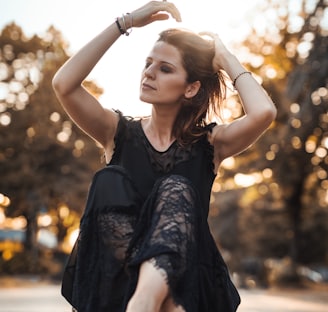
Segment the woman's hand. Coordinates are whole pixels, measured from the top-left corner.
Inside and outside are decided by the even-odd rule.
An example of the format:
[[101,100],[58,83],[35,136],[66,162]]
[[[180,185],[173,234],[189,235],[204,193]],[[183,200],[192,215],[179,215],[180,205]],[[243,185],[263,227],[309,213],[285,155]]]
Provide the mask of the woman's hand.
[[218,72],[220,70],[225,70],[227,59],[228,58],[232,56],[231,52],[228,50],[221,40],[218,34],[211,32],[201,32],[200,35],[202,36],[206,36],[210,37],[213,41],[215,52],[215,54],[213,58],[213,66],[214,72]]
[[152,1],[130,13],[130,25],[132,24],[133,27],[142,27],[151,23],[155,21],[165,20],[169,19],[170,14],[176,21],[181,22],[181,17],[180,13],[174,4],[170,2],[162,1]]

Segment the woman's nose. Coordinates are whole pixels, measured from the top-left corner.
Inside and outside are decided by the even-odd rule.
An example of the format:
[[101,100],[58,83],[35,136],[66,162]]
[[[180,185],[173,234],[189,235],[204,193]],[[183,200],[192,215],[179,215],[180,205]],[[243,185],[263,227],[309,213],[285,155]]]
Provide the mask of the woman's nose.
[[155,73],[154,66],[151,65],[147,67],[144,71],[144,75],[148,78],[154,79],[155,77]]

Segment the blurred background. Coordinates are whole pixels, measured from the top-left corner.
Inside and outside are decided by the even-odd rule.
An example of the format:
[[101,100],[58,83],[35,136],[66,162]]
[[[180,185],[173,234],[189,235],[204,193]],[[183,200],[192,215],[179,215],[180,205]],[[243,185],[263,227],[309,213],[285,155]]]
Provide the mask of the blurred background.
[[[120,38],[83,84],[107,107],[119,108],[124,114],[135,116],[149,113],[149,106],[138,101],[139,76],[148,52],[161,29],[173,26],[184,26],[198,31],[207,30],[217,31],[229,47],[262,84],[278,107],[278,117],[263,137],[247,151],[224,161],[214,184],[211,198],[210,223],[213,234],[227,262],[236,285],[241,289],[267,289],[285,287],[327,290],[328,280],[328,26],[328,0],[273,0],[235,1],[229,4],[206,0],[201,2],[176,0],[176,5],[181,10],[184,21],[181,25],[171,21],[151,25],[146,29],[133,29],[131,36]],[[95,171],[103,167],[102,150],[70,121],[55,97],[51,84],[52,77],[69,56],[121,14],[143,5],[144,1],[123,1],[115,3],[99,0],[92,2],[72,0],[55,2],[37,0],[27,1],[16,0],[10,1],[0,0],[0,219],[0,280],[5,286],[8,278],[29,276],[41,280],[60,281],[64,266],[78,232],[80,218],[83,211],[89,184]],[[238,96],[230,87],[223,112],[226,121],[243,115]]]

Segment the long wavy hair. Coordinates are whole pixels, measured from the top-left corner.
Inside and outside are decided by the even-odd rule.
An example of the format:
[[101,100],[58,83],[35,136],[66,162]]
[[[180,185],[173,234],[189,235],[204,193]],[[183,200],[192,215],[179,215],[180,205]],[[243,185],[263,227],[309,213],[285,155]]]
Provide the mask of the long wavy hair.
[[160,33],[158,41],[168,43],[178,49],[181,54],[183,66],[187,73],[187,82],[190,83],[200,80],[201,86],[197,94],[191,99],[183,98],[181,108],[174,123],[173,132],[177,140],[180,145],[186,145],[195,142],[206,133],[206,125],[213,116],[220,117],[220,106],[225,97],[226,86],[224,76],[221,71],[214,73],[212,61],[215,54],[213,41],[205,38],[198,34],[188,30],[175,28],[166,30]]

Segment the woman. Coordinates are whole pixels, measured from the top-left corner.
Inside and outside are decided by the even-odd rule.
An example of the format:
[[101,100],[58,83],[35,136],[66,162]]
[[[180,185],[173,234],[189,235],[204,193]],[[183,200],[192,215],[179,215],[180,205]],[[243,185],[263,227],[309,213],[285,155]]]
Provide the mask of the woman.
[[[63,293],[79,312],[117,311],[138,312],[170,311],[177,312],[235,311],[240,301],[238,294],[230,280],[227,268],[209,231],[207,220],[211,187],[220,163],[226,158],[241,152],[256,140],[267,128],[275,117],[276,111],[273,103],[262,88],[223,45],[216,34],[206,33],[212,40],[186,30],[172,29],[162,32],[147,58],[140,85],[140,99],[152,105],[151,116],[140,120],[124,118],[120,112],[105,109],[80,85],[103,55],[122,34],[128,35],[133,27],[142,27],[155,21],[168,19],[170,15],[180,22],[180,15],[173,3],[153,1],[140,8],[119,18],[75,55],[58,71],[53,80],[53,85],[59,100],[67,112],[77,125],[103,146],[108,166],[96,173],[91,185],[78,239],[65,274]],[[206,124],[206,118],[222,101],[225,87],[221,69],[228,74],[239,93],[244,107],[245,116],[229,124]],[[71,284],[67,283],[70,269],[74,277]]]

